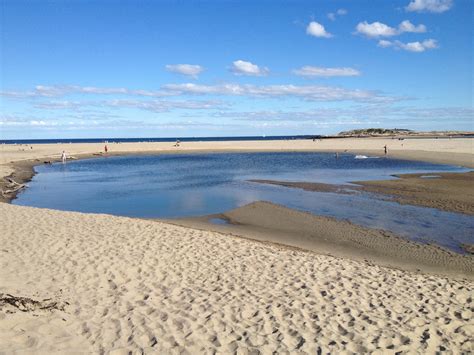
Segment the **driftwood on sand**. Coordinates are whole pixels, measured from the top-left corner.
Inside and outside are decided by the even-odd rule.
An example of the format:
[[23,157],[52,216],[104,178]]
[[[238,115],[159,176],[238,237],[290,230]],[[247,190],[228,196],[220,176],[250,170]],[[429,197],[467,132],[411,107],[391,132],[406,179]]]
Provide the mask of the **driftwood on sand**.
[[[20,311],[24,312],[28,312],[42,310],[50,311],[57,310],[64,311],[65,306],[70,304],[67,302],[63,302],[55,301],[50,299],[36,300],[27,297],[13,296],[14,295],[0,293],[0,309],[2,309],[6,306],[9,306]],[[12,313],[12,311],[7,311],[8,313]]]
[[18,183],[12,179],[10,178],[6,178],[6,179],[9,183],[5,186],[9,189],[3,190],[1,192],[3,196],[8,195],[15,193],[24,188],[28,185],[24,184],[22,184]]

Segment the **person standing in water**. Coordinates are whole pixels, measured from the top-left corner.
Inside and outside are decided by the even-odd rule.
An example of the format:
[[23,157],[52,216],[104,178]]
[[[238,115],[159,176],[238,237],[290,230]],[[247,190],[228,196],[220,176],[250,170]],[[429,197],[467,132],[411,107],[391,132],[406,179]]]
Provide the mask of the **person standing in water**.
[[67,157],[66,153],[64,150],[61,155],[61,157],[62,163],[66,163]]

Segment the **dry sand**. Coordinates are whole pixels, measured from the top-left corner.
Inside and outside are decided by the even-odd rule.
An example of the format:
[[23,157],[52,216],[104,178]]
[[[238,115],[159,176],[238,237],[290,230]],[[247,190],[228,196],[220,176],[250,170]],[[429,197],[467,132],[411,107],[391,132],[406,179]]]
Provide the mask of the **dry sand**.
[[[462,255],[441,247],[434,245],[421,244],[402,238],[391,232],[363,227],[347,221],[323,216],[317,216],[310,213],[298,211],[268,202],[256,202],[216,215],[176,220],[169,220],[170,223],[207,230],[211,230],[246,238],[288,246],[310,251],[358,260],[369,261],[382,265],[412,271],[421,271],[458,277],[462,276],[474,280],[474,255]],[[210,218],[220,218],[229,222],[224,225],[211,223]]]
[[471,281],[406,272],[366,263],[282,248],[218,234],[149,221],[102,215],[57,211],[0,204],[2,219],[0,274],[1,283],[0,292],[41,301],[49,298],[65,310],[22,312],[13,306],[3,307],[0,316],[0,352],[9,354],[14,352],[59,353],[85,352],[123,354],[129,351],[151,353],[258,353],[315,353],[319,351],[337,353],[360,353],[369,351],[433,353],[442,350],[458,353],[471,351],[474,328],[472,321],[472,298],[474,286]]
[[[454,353],[471,352],[474,326],[472,320],[474,283],[468,279],[409,272],[380,266],[367,262],[316,254],[247,240],[227,235],[157,222],[104,215],[75,213],[10,205],[0,203],[0,353],[112,353],[116,354],[145,353],[277,353],[366,352],[393,353],[397,351],[428,353],[445,350]],[[297,151],[344,151],[380,154],[386,143],[392,156],[449,163],[472,167],[472,139],[418,139],[399,141],[388,139],[335,139],[325,141],[228,142],[184,143],[176,149],[168,143],[109,144],[111,154],[207,151]],[[62,149],[77,157],[87,157],[104,149],[102,144],[50,144],[46,145],[0,147],[0,176],[10,175],[21,163],[26,170],[36,163],[58,158]]]

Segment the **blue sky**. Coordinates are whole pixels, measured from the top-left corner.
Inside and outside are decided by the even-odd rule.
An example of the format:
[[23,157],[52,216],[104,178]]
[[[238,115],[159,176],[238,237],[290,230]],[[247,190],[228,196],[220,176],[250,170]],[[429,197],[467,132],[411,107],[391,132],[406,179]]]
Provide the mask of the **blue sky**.
[[43,1],[3,0],[1,20],[0,138],[163,137],[247,135],[330,134],[343,130],[368,127],[396,127],[420,130],[473,130],[472,81],[473,3],[465,0],[337,1]]

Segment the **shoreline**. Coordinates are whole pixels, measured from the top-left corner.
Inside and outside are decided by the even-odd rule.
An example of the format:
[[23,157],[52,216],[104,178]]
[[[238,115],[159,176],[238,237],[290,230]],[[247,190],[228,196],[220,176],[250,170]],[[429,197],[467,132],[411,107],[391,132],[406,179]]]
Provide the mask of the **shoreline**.
[[[356,149],[346,150],[336,149],[329,151],[322,149],[280,149],[276,148],[272,149],[263,148],[255,149],[249,149],[238,146],[231,149],[227,148],[207,149],[200,147],[192,149],[182,149],[182,147],[172,149],[150,150],[131,150],[113,151],[108,153],[88,151],[69,155],[68,159],[74,160],[95,159],[119,156],[140,155],[185,154],[201,154],[205,153],[222,154],[228,153],[283,152],[304,152],[327,153],[339,152],[349,154],[360,154],[377,155],[376,152]],[[345,190],[346,186],[352,190],[359,190],[379,194],[383,196],[390,196],[387,186],[394,182],[390,180],[353,182],[355,185],[340,185],[316,183],[256,180],[255,183],[266,183],[283,186],[290,188],[299,188],[311,191],[342,193],[352,193]],[[36,173],[34,168],[47,162],[61,162],[57,154],[42,157],[11,161],[8,165],[13,171],[0,182],[0,190],[7,185],[6,177],[11,178],[17,183],[24,184],[30,181]],[[471,206],[467,209],[458,210],[456,203],[446,203],[446,199],[440,203],[433,205],[432,200],[428,204],[392,196],[394,200],[400,203],[412,204],[427,207],[435,207],[443,210],[474,215]],[[0,202],[11,203],[21,190],[6,196],[0,194]],[[437,173],[437,175],[467,175],[467,181],[474,172],[464,173]],[[414,159],[414,156],[405,150],[402,154],[406,158]],[[433,155],[431,151],[429,155],[424,155],[426,161],[433,161]],[[86,144],[86,149],[98,148],[98,144]],[[196,221],[201,217],[197,216],[183,219]],[[402,178],[406,176],[415,176],[423,174],[406,174],[398,176]],[[433,180],[423,180],[422,184],[437,182]],[[210,224],[206,226],[210,230],[215,230],[214,225]],[[223,216],[230,211],[224,211],[219,215]],[[468,244],[465,250],[470,250],[471,245]],[[66,144],[71,148],[75,144]],[[282,243],[291,247],[291,243]],[[83,148],[83,143],[76,146]],[[123,144],[111,145],[117,147]],[[265,201],[260,201],[256,203],[265,203]],[[341,224],[346,222],[339,220]],[[453,160],[458,161],[459,157]],[[279,232],[277,229],[272,232]],[[0,174],[2,172],[0,164]],[[453,182],[448,181],[448,185]],[[391,155],[389,157],[397,158]],[[379,186],[370,186],[376,184]],[[322,216],[312,215],[316,217]],[[299,212],[294,210],[290,211]]]
[[[311,191],[342,193],[351,193],[351,190],[359,190],[378,194],[382,196],[391,196],[393,200],[402,203],[417,205],[425,207],[433,207],[447,211],[474,215],[474,209],[472,203],[466,208],[459,210],[459,204],[448,199],[435,203],[426,194],[426,190],[421,194],[426,200],[423,200],[404,199],[399,196],[390,195],[390,191],[387,186],[399,180],[390,180],[354,182],[355,185],[338,185],[319,183],[315,183],[257,180],[256,183],[266,183],[283,186],[290,188],[299,188]],[[217,154],[249,152],[287,152],[298,151],[322,153],[334,153],[334,151],[328,152],[321,150],[306,150],[248,149],[240,148],[237,149],[163,149],[159,151],[141,150],[134,150],[116,151],[107,153],[99,152],[78,153],[69,156],[69,159],[75,160],[107,158],[117,156],[142,155],[181,154],[195,154],[212,153]],[[13,171],[8,177],[13,178],[18,184],[24,184],[31,180],[35,174],[34,166],[43,165],[45,161],[60,162],[58,155],[17,161],[13,161],[9,164]],[[8,196],[0,195],[0,202],[10,203],[20,191],[18,191]],[[464,173],[437,173],[437,175],[467,175],[466,181],[474,172]],[[177,223],[179,225],[183,220],[194,221],[191,227],[197,227],[196,221],[201,217],[188,217]],[[351,152],[343,151],[347,154],[364,154],[376,155],[366,151],[352,150]],[[247,233],[252,234],[259,229],[259,224],[254,222],[254,229],[247,229]],[[432,180],[422,180],[422,184],[437,182],[437,178]],[[214,225],[208,223],[205,227],[209,230],[216,230]],[[406,174],[398,176],[402,178],[406,176],[416,176],[424,174]],[[2,189],[6,184],[6,180],[2,179],[0,185]],[[291,243],[280,243],[289,247],[296,246]],[[471,245],[462,246],[466,251],[470,250]],[[399,264],[399,260],[392,259],[392,263]],[[273,229],[272,233],[278,233],[282,230]],[[219,215],[223,216],[230,211],[224,211]],[[314,249],[312,244],[306,250]],[[283,229],[292,224],[291,220]],[[447,190],[446,194],[450,195],[452,191]],[[447,181],[448,185],[452,185],[452,181]],[[347,223],[342,220],[338,220],[342,224]],[[353,256],[354,252],[345,255]],[[381,262],[381,266],[389,264]],[[346,192],[345,187],[351,189]],[[290,211],[297,213],[296,209]],[[297,235],[299,231],[293,230]],[[263,200],[257,203],[265,203]],[[318,218],[322,216],[312,215]]]
[[[267,243],[281,247],[292,248],[299,250],[325,255],[329,255],[361,261],[368,260],[382,266],[408,271],[451,276],[460,276],[467,277],[474,268],[467,271],[462,269],[450,268],[443,269],[448,265],[444,263],[432,263],[428,256],[441,253],[446,260],[450,260],[450,255],[461,255],[439,246],[419,243],[398,236],[391,232],[360,226],[346,221],[299,211],[263,201],[257,201],[256,206],[264,206],[273,205],[280,209],[287,210],[283,215],[291,215],[299,217],[308,215],[313,217],[312,227],[319,225],[327,225],[327,220],[334,220],[333,226],[347,226],[343,231],[330,233],[340,239],[340,235],[349,233],[361,235],[367,235],[368,231],[382,240],[390,237],[391,248],[386,250],[386,242],[374,247],[360,248],[358,244],[354,243],[341,246],[340,241],[336,243],[318,240],[308,241],[308,230],[295,228],[295,221],[290,218],[279,228],[269,228],[253,220],[251,224],[244,225],[236,219],[227,226],[222,227],[206,221],[210,217],[225,218],[234,211],[225,211],[214,216],[202,216],[174,219],[150,219],[171,224],[221,233],[259,242]],[[299,183],[272,181],[254,181],[260,183],[269,183],[294,188],[302,188],[312,191],[319,191],[340,193],[344,186],[318,183]],[[407,250],[407,246],[414,246],[427,262],[417,262],[417,258],[405,259],[399,254],[399,250]],[[17,165],[26,172],[25,176],[29,178],[29,171],[34,176],[33,167],[39,164],[36,160],[30,160]],[[99,156],[93,154],[84,154],[74,157],[78,159],[108,158],[105,155]],[[296,236],[296,240],[289,240],[284,231],[289,231]],[[137,152],[129,152],[125,154],[115,153],[107,156],[117,156],[135,155]],[[237,209],[245,211],[250,207],[244,206]],[[167,154],[176,153],[167,151],[156,154]],[[141,155],[149,155],[149,152],[138,152]],[[268,211],[262,217],[268,219],[269,215]],[[472,172],[466,173],[447,173],[450,174],[471,174]],[[382,180],[381,182],[390,182],[393,180]],[[177,153],[186,154],[190,153],[182,151]],[[423,175],[421,174],[407,174],[411,175]],[[190,152],[198,154],[202,152]],[[352,190],[355,186],[349,186]],[[294,184],[298,186],[287,186]],[[457,274],[458,270],[463,272]]]
[[[364,227],[345,220],[311,214],[266,201],[257,201],[232,210],[212,215],[174,219],[146,219],[206,231],[210,231],[241,238],[307,252],[365,262],[369,262],[392,269],[403,270],[409,272],[440,275],[463,279],[474,280],[474,256],[468,254],[460,254],[438,245],[420,243],[401,237],[394,233],[381,229]],[[226,220],[226,224],[213,224],[210,219],[219,219]]]
[[[424,207],[433,208],[449,212],[459,213],[474,216],[474,197],[470,191],[474,191],[474,171],[466,172],[444,172],[422,173],[402,174],[392,175],[398,179],[355,181],[350,181],[352,185],[344,184],[330,184],[314,182],[266,180],[253,179],[248,181],[256,183],[267,184],[318,192],[330,192],[344,194],[352,194],[357,191],[375,194],[382,198],[384,197],[401,204],[405,204]],[[435,173],[434,178],[422,178],[425,176],[430,176]]]
[[[389,138],[329,138],[322,141],[302,140],[276,141],[230,141],[208,142],[187,142],[178,147],[170,147],[170,142],[144,143],[109,143],[109,151],[107,155],[103,154],[103,143],[76,143],[29,145],[2,144],[0,153],[4,155],[0,161],[0,191],[8,185],[4,178],[10,177],[20,184],[24,184],[30,181],[35,174],[34,167],[48,161],[56,162],[60,161],[60,152],[64,150],[75,159],[87,159],[111,156],[181,154],[268,152],[301,152],[361,154],[375,156],[384,156],[382,148],[384,144],[390,145],[388,157],[392,158],[462,166],[468,168],[474,168],[474,161],[472,153],[474,138],[461,138],[445,141],[446,147],[435,151],[425,150],[440,142],[438,139],[422,138],[412,138],[410,144]],[[15,198],[16,194],[9,196],[0,195],[0,202],[9,202]],[[420,144],[420,149],[416,150],[403,148],[403,144],[416,146]],[[374,146],[380,149],[367,149]]]

